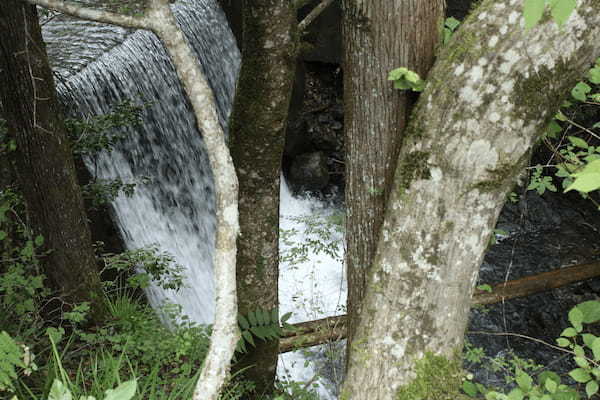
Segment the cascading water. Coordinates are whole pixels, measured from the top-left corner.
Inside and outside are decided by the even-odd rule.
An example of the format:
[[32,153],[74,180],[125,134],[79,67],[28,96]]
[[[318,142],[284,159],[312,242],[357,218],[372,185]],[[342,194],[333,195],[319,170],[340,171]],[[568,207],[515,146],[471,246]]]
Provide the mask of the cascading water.
[[[138,183],[132,196],[119,196],[113,203],[114,216],[127,248],[133,249],[155,245],[172,255],[185,270],[186,286],[178,291],[166,290],[154,285],[147,289],[148,298],[154,307],[160,307],[165,301],[180,305],[183,313],[196,322],[210,323],[214,316],[214,296],[211,255],[213,251],[215,226],[213,182],[204,145],[195,127],[195,121],[168,56],[155,36],[147,32],[139,31],[128,36],[123,43],[90,63],[60,87],[60,91],[75,104],[82,115],[94,115],[108,113],[114,105],[125,100],[149,103],[143,111],[141,126],[125,130],[126,138],[109,153],[102,153],[93,160],[86,160],[87,167],[95,173],[99,179],[120,179],[124,182],[139,182],[143,176],[150,183]],[[195,51],[217,99],[220,120],[224,128],[231,105],[239,63],[239,53],[224,16],[212,0],[178,4],[175,10],[178,20]]]
[[[76,105],[78,114],[86,116],[109,113],[116,104],[125,100],[147,104],[143,111],[141,126],[124,130],[126,138],[109,153],[104,153],[86,161],[87,167],[100,179],[120,179],[124,182],[139,182],[132,196],[119,196],[113,203],[113,215],[127,248],[132,249],[155,245],[172,255],[185,270],[187,287],[175,292],[152,286],[146,292],[153,306],[158,307],[165,301],[181,305],[182,312],[195,322],[210,323],[214,316],[214,296],[211,259],[215,229],[213,184],[205,149],[179,82],[166,53],[156,38],[150,33],[129,31],[99,24],[83,23],[63,18],[47,25],[44,30],[52,61],[65,79],[59,80],[59,90],[68,103]],[[224,127],[231,106],[240,57],[224,16],[213,0],[197,0],[178,4],[175,9],[178,20],[195,51],[217,99],[220,122]],[[321,255],[310,255],[303,263],[283,264],[280,280],[281,312],[294,311],[293,323],[339,313],[345,301],[343,269],[339,260]],[[309,215],[326,215],[331,213],[319,201],[293,198],[282,179],[281,200],[281,217],[282,229],[296,232],[289,238],[296,244],[281,243],[284,252],[310,235],[304,233],[305,225],[297,219]],[[288,353],[280,358],[279,373],[294,380],[307,381],[323,369],[317,360],[308,369],[304,368],[305,356],[298,353]],[[324,387],[319,390],[324,399],[332,397]],[[140,182],[142,177],[148,178],[148,183]]]

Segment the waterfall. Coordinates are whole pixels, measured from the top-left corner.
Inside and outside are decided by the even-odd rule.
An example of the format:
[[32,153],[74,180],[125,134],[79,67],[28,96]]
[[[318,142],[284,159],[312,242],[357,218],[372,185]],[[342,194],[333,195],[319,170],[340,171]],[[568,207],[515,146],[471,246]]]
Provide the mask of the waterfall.
[[[59,79],[58,89],[66,103],[73,105],[81,116],[106,114],[119,102],[130,100],[138,104],[147,103],[142,113],[143,124],[124,130],[125,137],[110,153],[104,152],[85,161],[88,169],[100,179],[120,179],[124,182],[138,182],[132,196],[121,195],[112,203],[112,214],[127,249],[133,249],[155,245],[172,255],[184,269],[186,287],[178,291],[166,290],[154,285],[145,290],[150,302],[157,309],[164,301],[181,305],[183,314],[200,323],[211,323],[214,318],[214,294],[212,270],[215,225],[214,187],[205,149],[189,106],[168,56],[154,35],[143,31],[132,32],[120,28],[62,18],[44,27],[44,34],[55,69],[66,79]],[[174,9],[178,20],[193,47],[216,97],[220,122],[225,128],[232,101],[240,58],[235,42],[222,12],[213,0],[188,0],[177,5]],[[280,312],[294,312],[293,323],[340,313],[345,300],[345,285],[341,263],[333,258],[319,254],[310,256],[301,264],[282,264],[280,278]],[[327,216],[333,211],[316,200],[294,198],[282,178],[281,197],[281,229],[295,231],[291,238],[296,245],[311,235],[299,219],[308,215]],[[279,358],[278,374],[299,381],[308,381],[318,372],[323,373],[322,360],[313,355],[309,368],[304,368],[305,355],[295,351]],[[324,399],[332,398],[329,390],[322,387],[318,390]],[[282,242],[282,251],[287,251],[292,244]]]
[[[166,302],[181,305],[183,314],[195,322],[210,323],[214,317],[214,291],[212,273],[212,260],[215,226],[214,186],[204,145],[196,128],[195,120],[168,56],[157,38],[149,32],[139,31],[129,34],[118,28],[95,28],[94,32],[100,31],[108,35],[109,44],[126,36],[123,42],[82,67],[90,56],[84,54],[83,61],[71,62],[80,70],[59,85],[59,92],[77,106],[78,112],[85,116],[108,113],[114,105],[125,100],[147,104],[142,113],[143,123],[139,127],[125,129],[126,138],[109,153],[105,152],[92,159],[85,160],[87,167],[101,179],[120,179],[124,182],[138,182],[132,196],[119,196],[112,205],[113,216],[127,248],[133,249],[155,245],[172,255],[184,269],[187,285],[178,291],[166,290],[152,284],[146,291],[149,301],[155,308]],[[193,47],[215,94],[220,122],[225,128],[232,101],[240,57],[234,40],[223,14],[213,0],[201,0],[181,3],[174,8],[179,23]],[[55,29],[48,31],[50,45],[62,42]],[[73,54],[64,50],[53,53]],[[62,29],[71,35],[73,29]],[[94,43],[100,41],[92,34]],[[99,46],[101,52],[106,46]]]

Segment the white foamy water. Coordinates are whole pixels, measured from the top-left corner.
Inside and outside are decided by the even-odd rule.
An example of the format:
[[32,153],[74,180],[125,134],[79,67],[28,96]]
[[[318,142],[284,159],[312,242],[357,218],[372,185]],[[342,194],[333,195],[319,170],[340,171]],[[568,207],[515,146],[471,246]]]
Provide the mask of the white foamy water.
[[[282,179],[280,194],[280,229],[282,233],[280,240],[280,253],[281,257],[279,287],[280,313],[293,312],[290,322],[294,323],[313,320],[345,313],[346,295],[346,280],[343,264],[343,240],[342,233],[336,230],[332,220],[337,210],[315,199],[293,197],[284,179]],[[278,377],[308,384],[313,383],[317,385],[317,391],[322,399],[336,399],[337,386],[341,377],[335,375],[335,363],[342,363],[339,350],[333,353],[325,345],[283,354],[279,356],[278,369]],[[328,248],[330,244],[337,243],[339,247],[335,255],[314,251],[315,245],[308,245],[308,253],[298,262],[285,261],[294,251],[312,242],[320,244]],[[332,237],[326,237],[315,230],[323,229],[324,224]]]

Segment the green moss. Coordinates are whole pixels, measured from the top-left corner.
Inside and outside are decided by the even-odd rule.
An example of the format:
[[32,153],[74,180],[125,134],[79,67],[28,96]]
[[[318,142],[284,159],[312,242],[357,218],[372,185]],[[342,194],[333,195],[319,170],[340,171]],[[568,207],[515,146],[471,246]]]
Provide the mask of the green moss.
[[526,152],[514,163],[508,163],[500,164],[496,169],[486,171],[491,175],[490,179],[478,182],[470,187],[470,190],[477,189],[481,192],[493,192],[506,190],[508,186],[512,186],[515,179],[523,168],[524,163],[526,163],[530,156],[530,152]]
[[418,179],[427,179],[431,178],[429,167],[427,161],[430,155],[428,152],[414,151],[409,154],[401,160],[399,167],[399,174],[397,174],[399,180],[398,185],[399,189],[403,192],[409,188],[413,180]]
[[444,357],[428,352],[423,358],[416,362],[415,366],[416,378],[409,384],[402,387],[396,392],[396,400],[454,400],[469,399],[466,395],[461,393],[460,388],[462,384],[463,372],[458,361],[450,360]]

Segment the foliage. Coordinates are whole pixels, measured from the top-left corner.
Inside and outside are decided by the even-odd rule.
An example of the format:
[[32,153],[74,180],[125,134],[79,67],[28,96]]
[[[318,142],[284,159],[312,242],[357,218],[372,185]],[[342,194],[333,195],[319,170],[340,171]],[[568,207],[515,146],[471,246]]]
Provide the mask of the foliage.
[[[569,372],[569,377],[578,384],[583,385],[587,398],[591,398],[598,394],[600,385],[600,337],[584,331],[584,324],[594,324],[600,322],[600,301],[593,300],[580,303],[569,312],[568,317],[571,326],[565,329],[557,340],[557,344],[570,354],[577,367]],[[489,390],[480,385],[467,381],[463,383],[463,389],[470,397],[476,397],[479,393],[484,394],[486,400],[578,400],[582,397],[576,388],[567,385],[561,381],[561,377],[552,371],[544,371],[535,379],[526,371],[532,365],[519,366],[514,367],[514,378],[516,385],[508,394],[493,390]]]
[[[21,398],[45,399],[52,398],[108,398],[118,392],[106,392],[107,388],[119,387],[123,376],[137,376],[139,391],[135,398],[161,399],[191,397],[196,376],[195,372],[202,361],[208,348],[208,333],[206,328],[194,326],[183,317],[176,306],[165,306],[164,318],[170,319],[171,329],[167,329],[155,312],[142,299],[137,289],[146,285],[151,278],[157,280],[162,287],[176,288],[182,285],[181,267],[171,267],[172,257],[153,248],[131,251],[117,255],[111,254],[105,255],[105,271],[112,271],[117,280],[104,283],[111,316],[104,325],[92,327],[86,325],[89,309],[88,303],[69,304],[58,298],[47,286],[39,264],[46,253],[42,249],[44,241],[41,236],[33,236],[23,219],[23,204],[21,198],[9,188],[0,192],[0,324],[5,332],[0,333],[0,398],[6,393],[13,393]],[[60,355],[47,356],[53,345],[64,347]],[[61,374],[61,368],[70,373]],[[45,335],[46,330],[52,339]]]
[[280,230],[280,240],[288,246],[291,246],[289,250],[282,253],[280,257],[280,263],[287,263],[291,265],[300,264],[308,261],[308,257],[312,254],[316,255],[323,254],[327,255],[333,259],[341,262],[341,242],[340,235],[343,231],[343,218],[340,214],[335,214],[330,216],[314,215],[310,215],[294,217],[284,217],[288,219],[304,226],[305,240],[300,243],[293,240],[293,236],[298,233],[298,229]]
[[[600,121],[592,122],[590,127],[583,126],[587,122],[577,122],[576,118],[582,109],[587,108],[596,109],[596,113],[592,112],[591,115],[597,115],[597,110],[600,105],[600,93],[597,88],[600,83],[600,57],[586,75],[586,81],[582,81],[576,84],[571,91],[571,99],[564,102],[561,108],[547,127],[542,140],[553,153],[552,157],[545,166],[539,164],[533,167],[533,171],[528,189],[537,190],[539,194],[543,194],[546,190],[556,191],[552,176],[542,174],[549,168],[555,169],[555,176],[561,180],[562,187],[565,192],[576,190],[586,198],[588,193],[600,189],[600,146],[598,142],[600,138]],[[558,160],[553,164],[554,159]]]
[[125,101],[116,105],[111,113],[90,117],[86,119],[78,119],[70,118],[65,120],[65,124],[71,141],[74,154],[80,156],[93,156],[102,150],[112,151],[117,143],[126,137],[122,128],[130,126],[138,126],[141,122],[141,116],[144,106],[139,106],[135,105],[130,101]]
[[400,67],[393,70],[389,72],[388,79],[389,80],[394,82],[394,88],[401,90],[411,90],[417,92],[421,92],[424,90],[426,82],[419,76],[419,74],[404,67]]
[[[104,271],[113,271],[119,274],[125,274],[128,285],[133,288],[147,288],[151,280],[157,285],[165,289],[169,289],[176,290],[184,286],[184,268],[180,265],[175,263],[174,257],[165,252],[161,252],[157,245],[152,247],[128,250],[118,254],[107,253],[102,256],[105,266]],[[119,282],[107,281],[104,286],[114,288]]]
[[285,330],[293,328],[287,322],[292,314],[291,312],[284,314],[279,322],[279,310],[277,308],[269,310],[258,309],[250,312],[246,315],[238,314],[238,323],[241,333],[241,337],[237,345],[236,352],[247,353],[246,343],[256,347],[254,337],[265,341],[277,339],[282,336]]
[[[65,124],[72,147],[73,154],[77,157],[83,157],[95,163],[99,153],[103,151],[111,152],[119,142],[125,138],[125,128],[139,125],[141,121],[141,115],[146,105],[138,106],[127,100],[116,105],[110,113],[89,117],[85,119],[66,119]],[[110,204],[119,194],[131,196],[137,183],[148,183],[148,178],[142,177],[139,182],[124,182],[120,179],[109,180],[92,178],[90,182],[82,186],[82,193],[85,199],[89,201],[89,208],[98,209],[102,206]]]
[[449,42],[461,22],[453,17],[449,17],[448,19],[447,17],[444,23],[443,34],[442,44],[445,45]]
[[537,25],[541,20],[547,8],[549,8],[552,19],[559,26],[564,24],[568,19],[577,5],[576,0],[525,0],[523,6],[523,14],[525,21],[525,25],[526,29],[530,29]]

